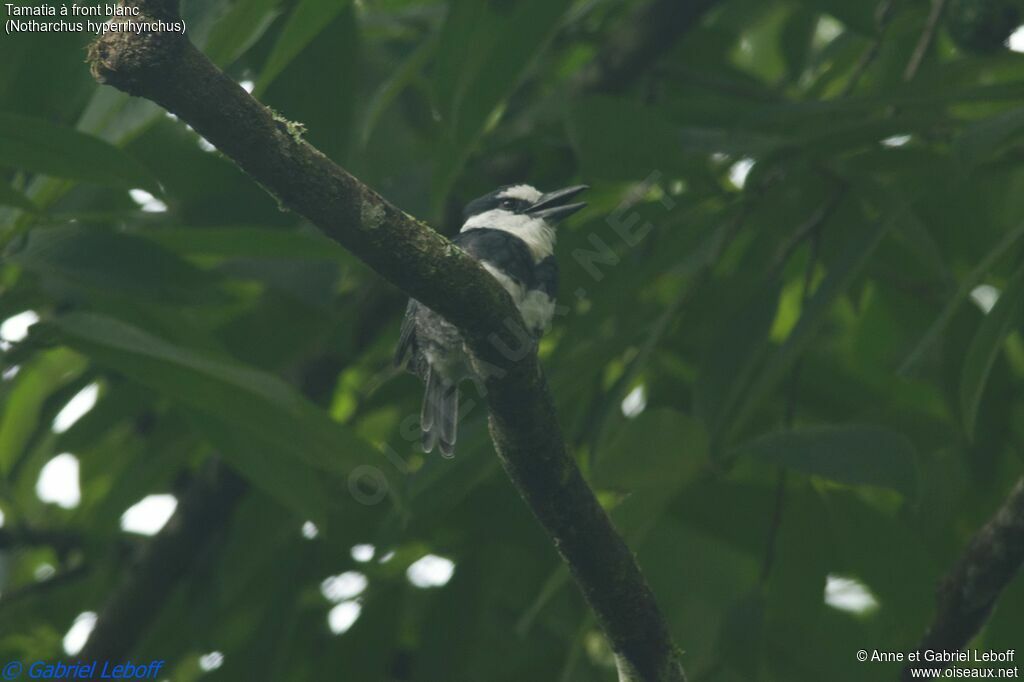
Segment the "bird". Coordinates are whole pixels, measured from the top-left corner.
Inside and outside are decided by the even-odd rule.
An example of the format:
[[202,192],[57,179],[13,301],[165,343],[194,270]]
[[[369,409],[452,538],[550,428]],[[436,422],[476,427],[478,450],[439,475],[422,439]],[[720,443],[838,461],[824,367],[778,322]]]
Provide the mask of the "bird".
[[[549,326],[555,310],[559,273],[555,257],[556,225],[585,206],[585,202],[571,202],[589,186],[576,185],[545,193],[528,184],[515,184],[501,187],[468,203],[464,209],[461,230],[451,241],[480,263],[512,297],[530,334],[538,341]],[[441,316],[415,299],[409,299],[394,357],[395,365],[417,375],[425,385],[420,417],[421,447],[428,454],[437,446],[445,458],[454,456],[458,422],[459,383],[474,376],[469,354],[457,329]]]

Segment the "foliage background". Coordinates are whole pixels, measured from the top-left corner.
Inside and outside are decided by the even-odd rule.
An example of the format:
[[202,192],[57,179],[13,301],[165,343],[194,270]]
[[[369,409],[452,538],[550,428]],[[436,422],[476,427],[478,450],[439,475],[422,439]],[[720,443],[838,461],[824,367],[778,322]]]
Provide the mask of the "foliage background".
[[[307,126],[309,141],[403,208],[451,233],[464,202],[501,184],[526,180],[546,190],[585,180],[590,207],[560,233],[564,309],[541,349],[567,439],[652,582],[693,680],[893,680],[896,668],[855,662],[856,649],[912,649],[932,616],[936,583],[1024,469],[1022,313],[1024,57],[1009,50],[965,24],[965,2],[953,2],[917,70],[906,71],[928,25],[930,3],[817,0],[722,0],[663,42],[661,57],[598,87],[586,79],[601,51],[626,37],[639,3],[592,0],[472,1],[184,0],[192,40],[268,105]],[[413,442],[420,387],[389,365],[404,300],[359,263],[286,212],[189,129],[150,104],[95,85],[82,62],[87,35],[24,34],[0,38],[0,240],[0,321],[32,310],[41,318],[24,340],[7,324],[0,398],[0,656],[27,660],[68,658],[61,642],[79,613],[98,612],[142,574],[135,622],[105,650],[124,660],[167,659],[169,679],[592,680],[615,679],[609,652],[555,553],[495,463],[482,408],[468,410],[455,461],[421,456]],[[119,517],[141,498],[177,494],[179,515],[202,494],[222,495],[231,518],[201,518],[169,545],[182,570],[128,571],[153,551],[152,538],[122,530]],[[1024,583],[1010,587],[976,646],[1016,648],[1024,631]],[[36,488],[45,464],[63,452],[78,458],[80,501],[67,508],[40,500]],[[331,633],[324,579],[354,570],[368,579],[345,608],[360,615],[344,634]],[[411,585],[406,568],[427,554],[455,563],[450,583],[429,589]],[[98,402],[69,428],[52,426],[70,399],[95,384]],[[247,481],[238,499],[209,483],[212,457]],[[843,584],[862,595],[844,608],[834,593]],[[352,558],[357,543],[377,548],[369,563]]]

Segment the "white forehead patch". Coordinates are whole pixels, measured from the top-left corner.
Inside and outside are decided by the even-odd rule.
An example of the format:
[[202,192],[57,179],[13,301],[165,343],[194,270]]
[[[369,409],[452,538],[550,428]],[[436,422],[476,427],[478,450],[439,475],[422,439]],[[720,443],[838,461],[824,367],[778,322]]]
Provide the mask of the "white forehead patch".
[[529,185],[522,184],[509,187],[498,195],[502,198],[511,198],[520,199],[531,202],[537,201],[543,194],[535,188]]

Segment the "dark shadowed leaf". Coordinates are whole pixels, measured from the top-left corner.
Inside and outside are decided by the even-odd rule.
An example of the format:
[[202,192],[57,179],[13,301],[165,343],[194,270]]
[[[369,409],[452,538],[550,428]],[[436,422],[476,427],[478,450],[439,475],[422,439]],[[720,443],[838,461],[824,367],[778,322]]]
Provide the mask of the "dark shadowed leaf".
[[[709,444],[707,433],[698,421],[686,415],[666,409],[657,409],[644,412],[619,424],[610,442],[601,452],[589,481],[599,489],[613,490],[626,496],[609,511],[615,523],[631,542],[639,543],[664,515],[673,497],[707,465]],[[547,579],[518,625],[519,630],[527,629],[537,615],[565,584],[569,576],[564,567],[559,567]]]
[[857,31],[864,34],[871,34],[875,31],[874,10],[875,5],[869,2],[862,3],[858,2],[848,2],[844,0],[801,0],[800,4],[808,8],[815,9],[832,16]]
[[38,119],[0,113],[0,166],[62,178],[123,188],[145,188],[155,193],[159,192],[158,182],[143,165],[116,147],[95,137]]
[[758,589],[740,598],[727,614],[720,632],[718,646],[723,660],[727,662],[728,668],[742,675],[742,679],[757,679],[762,643],[763,631],[765,624],[765,609],[764,596]]
[[956,141],[956,150],[963,160],[969,164],[976,164],[989,160],[1001,151],[1012,147],[1024,132],[1024,106],[1006,112],[997,116],[980,120],[967,127]]
[[[231,361],[173,344],[114,318],[84,313],[72,313],[56,319],[52,325],[63,340],[100,363],[168,396],[176,402],[223,424],[224,428],[241,431],[238,443],[261,442],[262,452],[273,452],[283,462],[295,457],[302,464],[332,475],[340,488],[354,467],[365,464],[386,472],[390,470],[371,446],[349,432],[347,428],[331,421],[327,416],[277,377]],[[266,480],[267,466],[263,461],[255,463],[257,480]],[[260,457],[260,452],[252,452],[252,458]]]
[[[685,167],[682,142],[678,130],[658,111],[630,100],[600,96],[591,96],[572,103],[568,110],[568,125],[572,142],[586,177],[613,180],[633,179],[644,176],[655,170],[665,173],[678,173]],[[625,134],[621,126],[622,121],[630,121],[629,134]]]
[[1010,279],[1001,293],[995,305],[984,318],[970,346],[964,363],[960,388],[960,396],[964,425],[968,434],[973,436],[978,415],[978,411],[987,380],[1006,337],[1020,322],[1024,313],[1024,266],[1021,266]]
[[240,226],[241,227],[167,228],[139,231],[139,236],[159,244],[170,250],[186,255],[207,255],[227,257],[274,258],[287,258],[311,260],[332,260],[342,263],[350,263],[353,259],[340,245],[316,231],[302,231]]
[[737,409],[732,425],[733,432],[740,430],[751,414],[787,374],[822,324],[835,301],[844,294],[898,216],[892,216],[862,227],[858,227],[829,273],[808,302],[802,313],[799,321],[785,342],[769,356],[764,366],[753,380]]
[[526,0],[514,3],[486,3],[475,0],[454,0],[440,34],[434,83],[434,91],[444,133],[440,148],[434,185],[435,201],[440,199],[448,190],[495,110],[515,90],[527,69],[554,34],[564,13],[571,3],[567,0]]
[[778,306],[781,282],[774,280],[759,287],[747,302],[725,320],[716,333],[700,366],[694,389],[695,408],[702,417],[711,433],[718,434],[725,425],[730,413],[744,395],[754,370],[768,348],[768,337]]
[[806,68],[814,36],[820,19],[817,13],[811,9],[798,8],[787,18],[779,36],[780,48],[789,78],[797,81],[801,75],[802,70]]
[[360,145],[365,147],[372,135],[381,116],[387,108],[402,91],[406,87],[417,77],[429,57],[433,54],[436,47],[436,40],[426,40],[419,46],[400,64],[385,82],[380,85],[371,98],[367,106],[360,129],[359,138]]
[[765,435],[738,447],[734,454],[768,463],[781,465],[847,485],[865,485],[893,489],[912,499],[917,491],[917,473],[913,448],[906,437],[883,428],[871,426],[831,426],[816,427]]
[[280,0],[251,0],[232,3],[231,7],[212,27],[204,49],[205,54],[218,65],[225,66],[234,61],[260,37],[277,15]]
[[326,513],[327,501],[326,479],[306,462],[297,460],[275,445],[264,441],[248,431],[236,428],[217,418],[194,410],[189,416],[196,430],[214,446],[215,452],[223,457],[235,468],[256,486],[304,519],[310,519],[323,528]]
[[648,490],[652,488],[672,488],[680,486],[706,463],[708,451],[708,437],[702,426],[689,416],[667,409],[656,409],[644,412],[632,419],[625,419],[615,428],[610,442],[602,452],[595,465],[592,477],[594,484],[600,487],[623,490]]
[[6,184],[0,182],[0,205],[11,206],[32,212],[38,210],[35,206],[25,195]]
[[899,372],[904,375],[917,364],[931,347],[952,319],[956,311],[992,267],[1024,233],[1024,222],[1006,232],[993,249],[987,253],[963,280],[960,286],[943,308],[940,314],[915,347],[900,366]]
[[[568,109],[568,126],[572,142],[586,177],[614,180],[639,180],[656,171],[665,175],[692,172],[703,167],[709,155],[718,154],[741,157],[765,154],[781,146],[781,137],[720,128],[681,127],[675,124],[660,111],[636,101],[605,96],[587,96],[573,102]],[[622,121],[629,121],[629,128],[622,128]]]
[[21,368],[10,391],[4,395],[0,415],[0,471],[8,472],[12,464],[23,454],[25,446],[34,430],[39,426],[39,415],[45,401],[53,393],[79,376],[87,366],[85,358],[64,349],[56,349],[43,354]]
[[344,0],[301,0],[291,12],[265,65],[256,89],[256,94],[260,93],[338,14],[348,3]]
[[10,256],[12,261],[45,277],[53,277],[70,286],[92,288],[127,296],[137,296],[174,303],[198,303],[218,300],[217,278],[148,240],[124,233],[75,227],[37,228],[29,233],[23,247]]

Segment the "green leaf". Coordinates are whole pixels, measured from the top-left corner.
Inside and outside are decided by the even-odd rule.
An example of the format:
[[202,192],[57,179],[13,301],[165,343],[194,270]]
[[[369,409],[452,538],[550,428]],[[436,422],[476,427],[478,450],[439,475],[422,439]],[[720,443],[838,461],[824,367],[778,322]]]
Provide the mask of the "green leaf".
[[708,451],[708,440],[706,432],[699,422],[688,416],[669,409],[646,410],[634,419],[625,419],[615,430],[615,435],[595,463],[591,479],[595,486],[612,489],[647,490],[654,488],[676,488],[688,479],[706,463]]
[[[586,177],[613,180],[632,180],[645,177],[655,168],[668,172],[680,172],[684,167],[681,160],[682,145],[679,141],[679,131],[657,110],[630,99],[595,96],[590,96],[574,101],[568,109],[567,127],[583,173]],[[618,134],[623,121],[630,121],[635,127],[629,136]]]
[[58,389],[74,380],[85,370],[87,362],[81,356],[64,349],[56,349],[42,354],[22,367],[15,378],[13,387],[4,398],[0,420],[0,471],[8,473],[12,465],[21,455],[33,432],[37,428],[40,412],[46,399]]
[[713,435],[718,434],[726,424],[730,413],[741,399],[754,372],[768,347],[769,334],[779,305],[781,282],[774,280],[760,286],[741,307],[728,317],[713,336],[708,351],[700,365],[694,389],[695,409],[702,417]]
[[12,261],[43,276],[53,277],[70,286],[91,288],[117,294],[175,303],[196,303],[218,300],[217,278],[148,240],[124,233],[75,227],[35,228],[29,233],[23,247],[8,255]]
[[874,9],[875,5],[869,2],[849,2],[845,0],[800,0],[800,5],[815,9],[830,15],[858,32],[871,35],[875,33]]
[[281,0],[237,0],[228,12],[214,24],[205,45],[204,50],[207,57],[216,64],[223,67],[232,63],[259,39],[279,13],[277,6]]
[[121,188],[144,188],[156,193],[160,192],[158,182],[145,167],[120,149],[95,137],[39,119],[0,113],[0,166],[46,175]]
[[939,277],[947,281],[953,279],[943,256],[942,251],[928,227],[916,212],[905,212],[906,219],[899,227],[899,232],[901,236],[907,243],[914,257]]
[[318,232],[255,227],[167,228],[136,231],[138,236],[159,244],[169,250],[183,254],[233,257],[315,260],[327,260],[348,264],[352,262],[352,256],[337,243]]
[[[861,495],[852,490],[829,490],[823,497],[831,537],[843,539],[834,545],[842,570],[865,582],[884,607],[875,614],[881,621],[890,623],[894,633],[901,631],[913,637],[924,630],[932,616],[931,609],[934,598],[934,587],[947,569],[941,562],[936,562],[929,548],[930,539],[922,535],[916,520],[918,514],[905,514],[901,508],[874,504],[871,496]],[[922,471],[921,490],[927,489],[926,474]],[[931,510],[924,508],[919,514],[929,514]]]
[[[72,313],[56,319],[52,324],[62,340],[104,365],[158,391],[182,406],[222,425],[224,430],[214,432],[214,440],[238,446],[237,465],[259,485],[267,480],[271,465],[292,465],[309,466],[344,480],[357,465],[370,465],[386,477],[392,470],[379,453],[343,426],[332,421],[291,387],[273,375],[192,349],[172,344],[115,318],[85,313]],[[259,448],[246,456],[244,445],[259,443]],[[290,491],[277,491],[278,498],[294,499]],[[282,479],[282,486],[294,484],[296,477],[288,476]]]
[[808,57],[811,53],[813,40],[820,18],[817,13],[804,8],[797,8],[786,18],[778,37],[779,45],[789,79],[794,82],[798,81],[803,71],[808,66]]
[[1024,265],[1021,265],[1007,283],[994,307],[984,318],[969,347],[962,374],[960,389],[961,406],[965,427],[969,436],[973,437],[979,408],[986,383],[992,368],[1007,336],[1020,323],[1024,309]]
[[[289,62],[264,92],[261,99],[271,106],[279,109],[292,120],[300,121],[309,129],[306,138],[327,156],[345,163],[355,136],[355,112],[362,99],[352,94],[361,90],[366,75],[361,64],[361,12],[351,3],[344,3],[328,27],[311,38],[306,47]],[[328,69],[322,80],[321,87],[309,87],[308,74],[321,72]]]
[[913,448],[906,437],[883,428],[872,426],[826,426],[764,435],[737,448],[734,454],[767,463],[780,465],[847,485],[864,485],[891,489],[902,493],[909,498],[916,494],[918,477]]
[[0,182],[0,205],[12,206],[27,211],[34,213],[38,211],[37,207],[23,194],[6,184]]
[[570,0],[524,0],[514,3],[487,3],[476,0],[453,0],[440,34],[434,82],[434,95],[444,132],[437,160],[434,188],[435,206],[447,192],[492,116],[505,99],[515,90],[528,68],[557,30],[562,16],[571,4]]
[[742,675],[742,679],[757,679],[759,660],[762,654],[762,644],[766,606],[764,597],[760,590],[753,590],[740,598],[730,609],[726,615],[720,631],[717,646],[723,661],[733,670]]
[[1003,256],[1014,243],[1024,235],[1024,222],[1011,229],[1003,237],[965,278],[953,296],[949,299],[939,315],[901,365],[898,371],[901,375],[907,374],[923,357],[952,319],[956,311],[999,258]]
[[153,403],[156,399],[153,393],[136,384],[127,382],[120,382],[103,388],[94,407],[81,417],[67,430],[57,436],[55,449],[62,452],[80,453],[94,447],[112,432],[116,432],[119,424],[137,419],[144,411],[153,409]]
[[366,109],[359,136],[360,145],[366,147],[381,116],[394,99],[417,77],[430,56],[434,53],[437,41],[433,35],[420,45],[403,61],[398,66],[389,78],[380,85],[374,93]]
[[215,417],[193,410],[189,416],[197,431],[203,435],[230,464],[248,478],[252,483],[286,507],[295,511],[301,518],[311,520],[321,528],[325,525],[327,502],[326,481],[318,471],[304,462],[298,462],[284,453],[275,445],[266,443],[248,431],[238,429]]
[[955,141],[955,149],[959,157],[967,164],[977,164],[983,162],[1012,147],[1014,142],[1024,133],[1024,107],[1020,107],[989,118],[978,121],[968,126]]
[[[589,480],[593,487],[629,493],[609,511],[616,526],[631,543],[639,543],[664,515],[674,497],[707,464],[709,447],[707,433],[698,421],[688,416],[669,409],[646,410],[635,418],[626,420],[618,426],[610,443],[601,451]],[[570,576],[564,566],[558,566],[549,576],[517,625],[520,634],[525,633],[542,610],[561,591]]]
[[[580,98],[570,105],[567,112],[567,125],[572,143],[585,177],[613,180],[634,180],[648,177],[654,168],[665,174],[681,173],[705,166],[708,154],[721,153],[736,156],[757,156],[780,148],[781,138],[751,132],[718,128],[681,127],[674,124],[663,112],[633,99],[594,95]],[[622,135],[623,121],[630,121],[630,135]]]
[[596,487],[629,493],[609,511],[617,527],[632,543],[640,543],[665,514],[673,498],[707,466],[709,443],[708,434],[698,420],[670,409],[650,409],[635,418],[624,420],[616,430],[613,438],[597,459],[591,479]]
[[291,12],[266,62],[255,91],[256,95],[261,93],[284,69],[342,10],[348,3],[344,0],[302,0]]
[[903,213],[899,212],[886,219],[879,219],[868,225],[856,230],[821,284],[806,305],[796,326],[782,346],[772,353],[745,393],[732,421],[731,433],[736,433],[745,425],[755,409],[759,406],[787,375],[825,320],[832,306],[847,290],[891,227]]

